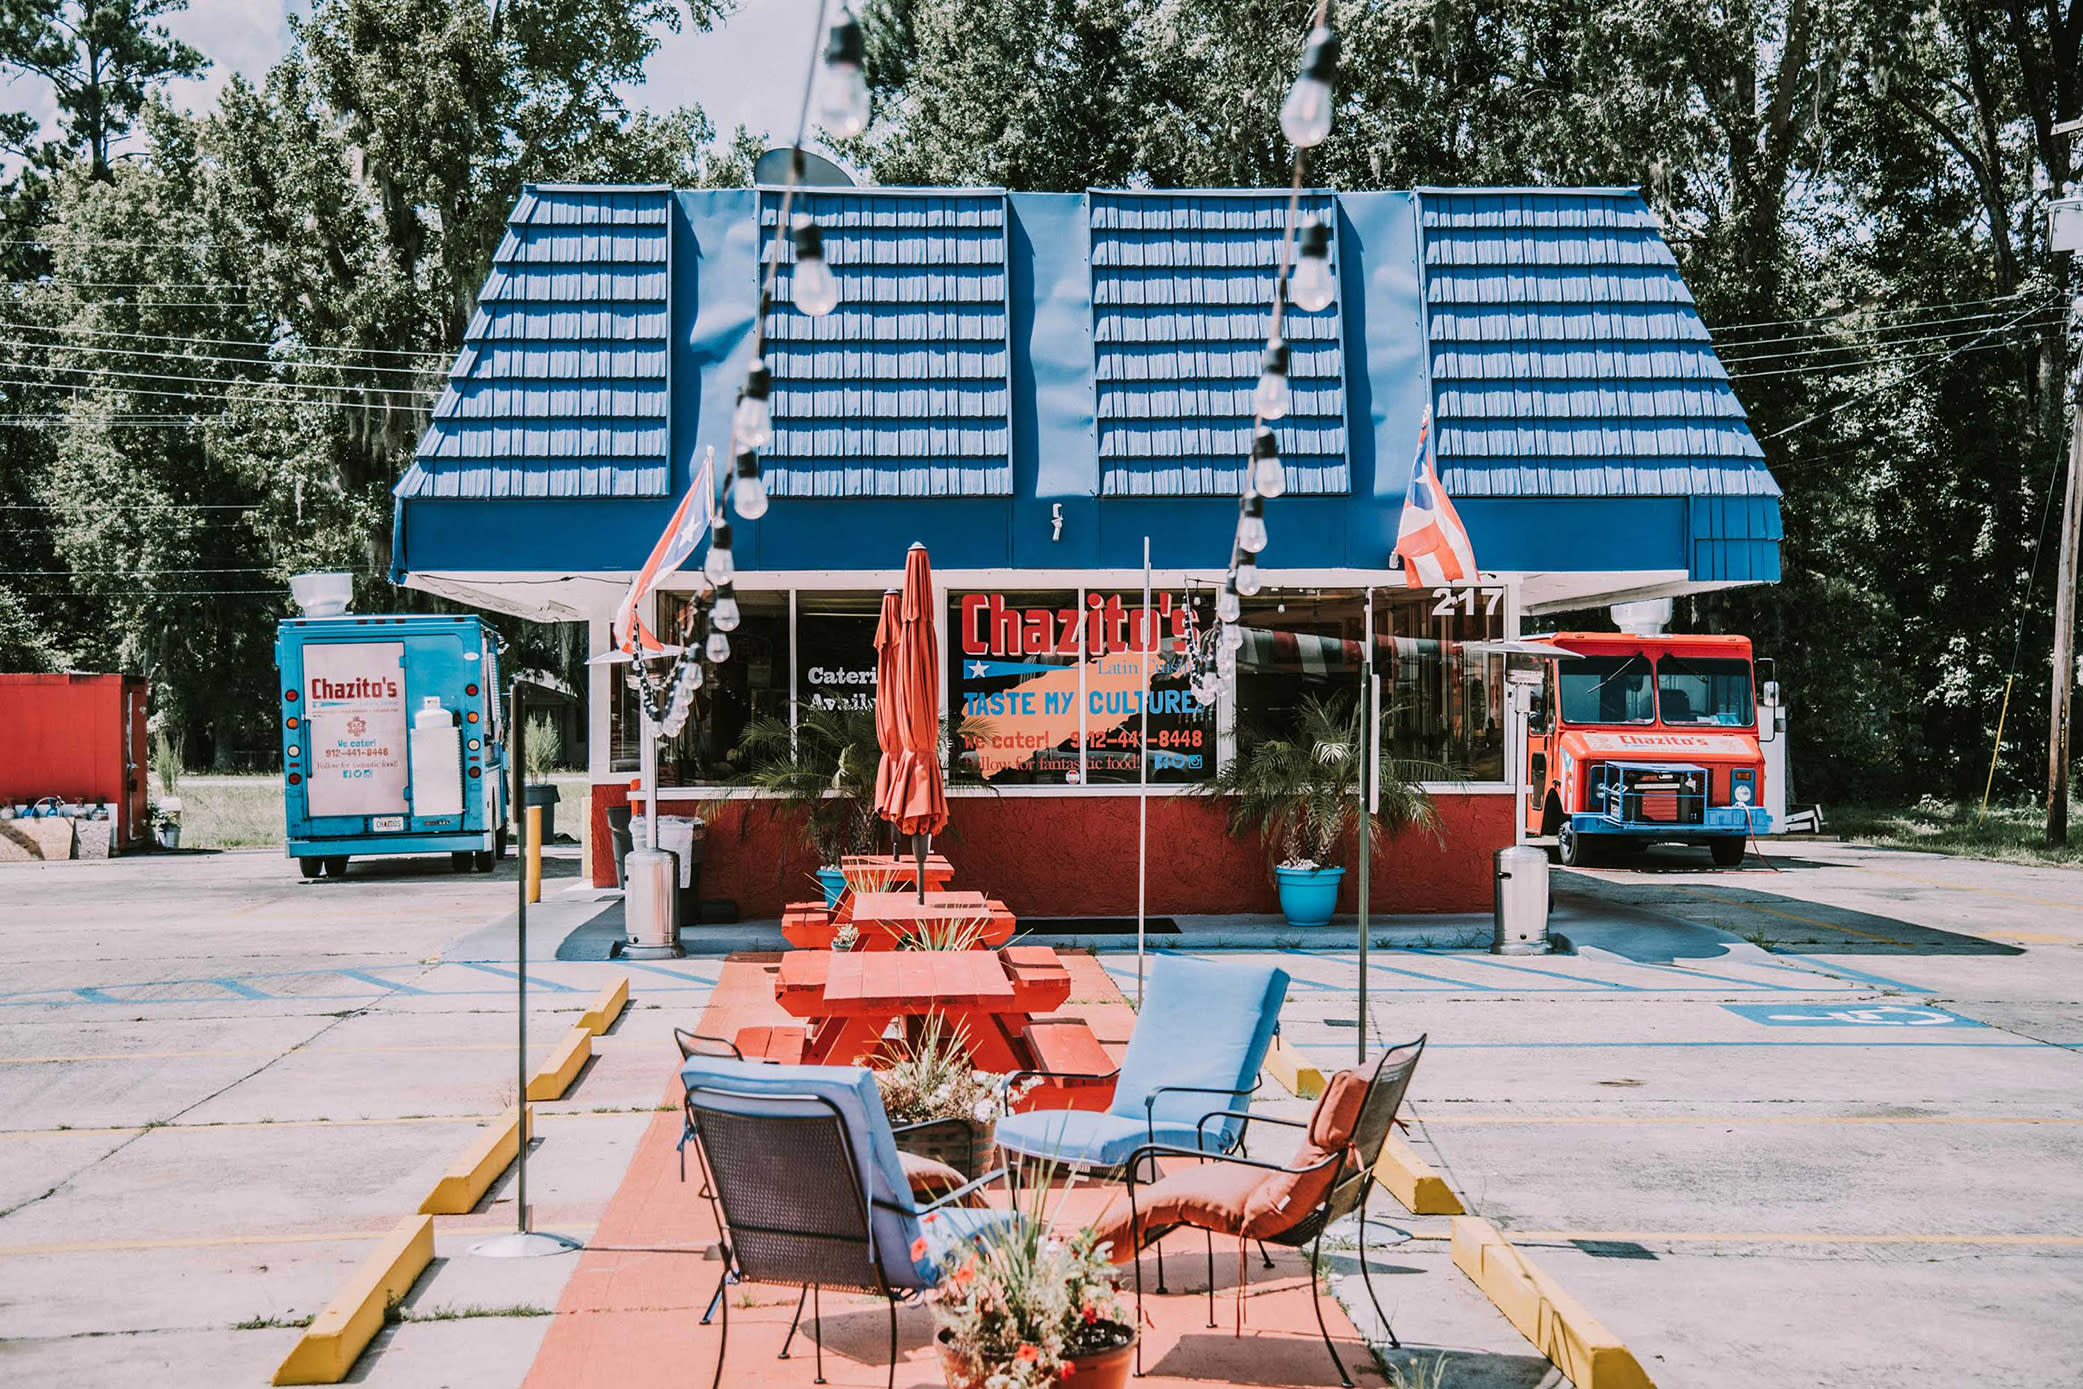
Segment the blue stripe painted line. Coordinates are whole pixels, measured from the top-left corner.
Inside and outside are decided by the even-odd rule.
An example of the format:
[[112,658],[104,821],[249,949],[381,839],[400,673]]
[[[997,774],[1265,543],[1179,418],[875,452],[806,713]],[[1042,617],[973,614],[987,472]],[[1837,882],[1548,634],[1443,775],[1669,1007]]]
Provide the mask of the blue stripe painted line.
[[251,987],[232,978],[214,978],[208,981],[241,998],[253,1000],[265,1000],[272,999],[276,996]]
[[663,975],[686,982],[714,987],[718,980],[701,975],[684,973],[658,965],[639,961],[619,959],[613,962],[623,967]]
[[[112,997],[99,988],[81,987],[72,991],[80,996],[78,1001],[90,1003],[120,1003],[128,1001]],[[50,1002],[55,1003],[68,1000],[51,999]]]
[[1821,972],[1858,980],[1880,988],[1927,995],[1937,993],[1936,988],[1915,985],[1830,962],[1808,955],[1790,954],[1788,958],[1804,961],[1805,965],[1784,964],[1777,961],[1762,962],[1771,967],[1808,973]]
[[[2036,1049],[2044,1044],[2033,1042],[2007,1043],[1991,1042],[1883,1041],[1877,1039],[1866,1041],[1812,1041],[1790,1040],[1739,1041],[1518,1042],[1428,1042],[1428,1049],[1547,1050],[1771,1048],[1780,1047],[1819,1047],[1957,1049]],[[1287,1038],[1289,1044],[1305,1050],[1346,1052],[1352,1050],[1350,1041],[1304,1042]]]
[[[488,964],[471,961],[452,961],[447,963],[484,972],[510,980],[517,980],[521,977],[516,971]],[[537,974],[530,974],[529,979],[530,987],[539,987],[551,992],[576,993],[584,991],[557,982]]]
[[1843,992],[1849,990],[1835,990],[1827,988],[1803,989],[1794,986],[1777,984],[1761,980],[1747,980],[1714,974],[1688,967],[1644,961],[1632,961],[1636,967],[1674,973],[1682,977],[1724,983],[1755,990],[1802,993],[1825,992]]
[[1409,947],[1412,952],[1434,958],[1447,958],[1462,963],[1504,970],[1509,972],[1562,980],[1575,984],[1588,984],[1620,991],[1636,992],[1641,991],[1637,986],[1585,976],[1575,976],[1506,962],[1472,954],[1449,954],[1425,947]]
[[1378,970],[1447,985],[1457,989],[1491,992],[1509,991],[1495,986],[1444,976],[1433,975],[1398,967],[1382,965],[1378,961],[1370,960],[1370,972]]
[[372,985],[392,993],[418,996],[425,995],[428,991],[412,985],[388,980],[370,971],[355,969],[339,969],[334,972],[341,976]]

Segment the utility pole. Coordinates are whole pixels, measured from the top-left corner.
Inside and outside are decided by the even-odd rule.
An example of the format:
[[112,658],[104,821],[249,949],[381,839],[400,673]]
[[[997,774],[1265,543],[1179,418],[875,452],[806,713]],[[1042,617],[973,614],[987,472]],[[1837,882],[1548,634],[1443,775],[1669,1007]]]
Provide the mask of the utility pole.
[[[2070,714],[2076,664],[2074,642],[2079,530],[2083,523],[2083,198],[2076,183],[2070,181],[2050,210],[2050,248],[2057,253],[2069,252],[2072,299],[2067,322],[2070,363],[2067,391],[2070,419],[2070,440],[2061,537],[2057,565],[2049,756],[2049,785],[2045,841],[2052,847],[2066,846],[2068,835],[2068,775],[2070,755]],[[2083,118],[2055,126],[2055,135],[2083,136]]]

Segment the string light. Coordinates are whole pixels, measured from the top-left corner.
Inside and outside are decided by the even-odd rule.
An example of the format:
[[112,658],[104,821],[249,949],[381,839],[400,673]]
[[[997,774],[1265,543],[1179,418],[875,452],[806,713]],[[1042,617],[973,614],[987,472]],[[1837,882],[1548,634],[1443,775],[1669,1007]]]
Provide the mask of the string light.
[[1262,583],[1254,555],[1248,552],[1243,554],[1235,568],[1234,579],[1234,586],[1237,592],[1245,597],[1254,596],[1261,591]]
[[1289,350],[1287,344],[1277,336],[1268,341],[1262,360],[1262,370],[1254,392],[1254,408],[1259,419],[1270,421],[1284,418],[1292,409],[1292,397],[1289,384]]
[[1261,424],[1255,432],[1251,486],[1260,496],[1271,499],[1281,496],[1286,491],[1286,476],[1273,431]]
[[715,631],[726,633],[734,631],[741,625],[741,611],[731,583],[723,583],[717,586],[715,601],[710,613],[710,624]]
[[1236,623],[1241,614],[1241,606],[1238,589],[1233,575],[1225,584],[1217,599],[1216,610],[1218,621],[1224,624]]
[[1332,125],[1332,82],[1335,77],[1339,51],[1339,41],[1328,26],[1320,23],[1310,31],[1305,44],[1298,74],[1280,109],[1280,121],[1284,135],[1296,149],[1312,149],[1326,138]]
[[731,650],[729,639],[722,630],[712,630],[707,639],[705,650],[706,657],[710,662],[720,664],[729,659]]
[[735,570],[731,546],[732,542],[731,529],[728,521],[718,517],[713,525],[710,545],[704,564],[704,573],[711,582],[719,587],[734,580]]
[[1335,287],[1329,263],[1330,228],[1320,217],[1311,217],[1302,229],[1300,239],[1301,255],[1289,287],[1290,296],[1296,307],[1308,312],[1317,312],[1328,308],[1334,300]]
[[839,287],[824,257],[821,229],[805,214],[796,214],[793,224],[793,237],[796,261],[792,276],[792,299],[798,309],[813,318],[829,315],[839,302]]
[[1266,547],[1268,536],[1264,519],[1264,500],[1256,490],[1247,489],[1241,503],[1236,546],[1247,556],[1254,556]]
[[819,89],[819,120],[828,133],[843,140],[858,136],[867,126],[871,115],[870,94],[864,70],[865,46],[864,33],[850,9],[842,9],[839,19],[830,27]]
[[735,475],[731,490],[732,507],[742,520],[757,520],[768,511],[769,499],[762,479],[758,454],[749,448],[738,452],[735,465]]
[[750,365],[733,417],[733,431],[736,442],[744,449],[758,449],[770,442],[773,436],[771,409],[769,403],[772,387],[772,375],[763,358],[755,357]]

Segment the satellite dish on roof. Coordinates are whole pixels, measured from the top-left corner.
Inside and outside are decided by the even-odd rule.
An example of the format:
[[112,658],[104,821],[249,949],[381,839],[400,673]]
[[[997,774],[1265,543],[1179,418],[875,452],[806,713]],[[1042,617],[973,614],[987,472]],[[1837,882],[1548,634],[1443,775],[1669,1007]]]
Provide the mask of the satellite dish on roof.
[[[806,149],[802,153],[804,168],[798,186],[851,188],[857,186],[857,180],[849,171],[833,160]],[[792,150],[788,147],[774,147],[766,151],[757,161],[754,168],[755,185],[779,186],[787,183]]]

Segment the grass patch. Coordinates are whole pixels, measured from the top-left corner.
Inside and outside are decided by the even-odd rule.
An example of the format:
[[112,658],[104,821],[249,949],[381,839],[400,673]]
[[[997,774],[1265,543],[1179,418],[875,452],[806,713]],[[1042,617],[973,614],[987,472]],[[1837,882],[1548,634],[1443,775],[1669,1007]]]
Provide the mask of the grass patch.
[[2054,849],[2044,844],[2045,802],[2017,802],[1991,805],[1985,818],[1981,818],[1979,801],[1953,802],[1927,797],[1908,807],[1834,806],[1828,809],[1828,827],[1852,841],[2007,862],[2083,868],[2083,805],[2071,800],[2070,814],[2070,844]]
[[266,1316],[258,1316],[234,1323],[232,1329],[245,1331],[271,1329],[299,1329],[308,1328],[314,1320],[313,1314],[295,1318],[289,1318]]
[[515,1304],[492,1306],[470,1304],[459,1306],[452,1305],[423,1310],[406,1308],[393,1303],[386,1308],[385,1320],[387,1324],[442,1322],[473,1319],[542,1317],[554,1315],[551,1309],[531,1304]]
[[284,844],[286,836],[283,784],[278,774],[237,777],[183,778],[177,791],[182,801],[182,845],[205,848],[275,847]]

